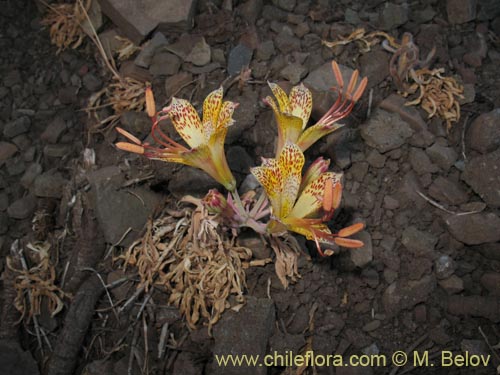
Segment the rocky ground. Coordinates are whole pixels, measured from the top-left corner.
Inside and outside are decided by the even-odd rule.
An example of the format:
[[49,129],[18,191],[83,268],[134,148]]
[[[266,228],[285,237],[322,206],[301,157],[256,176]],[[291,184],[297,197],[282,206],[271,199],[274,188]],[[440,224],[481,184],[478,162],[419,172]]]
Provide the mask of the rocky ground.
[[[2,320],[0,324],[0,372],[12,374],[122,374],[126,373],[177,374],[279,374],[284,367],[223,369],[213,363],[214,354],[299,351],[308,344],[317,354],[390,354],[397,350],[428,350],[433,359],[443,350],[491,355],[489,367],[380,368],[315,368],[318,374],[492,374],[500,363],[497,344],[500,340],[500,84],[499,72],[500,3],[487,0],[398,2],[358,1],[249,0],[236,3],[200,0],[196,7],[187,0],[177,11],[185,19],[166,22],[153,35],[148,25],[119,23],[119,30],[107,19],[101,34],[102,41],[121,31],[137,42],[149,35],[153,39],[139,56],[121,64],[121,73],[151,81],[159,104],[174,96],[188,98],[199,108],[205,95],[224,82],[225,86],[247,65],[252,74],[244,84],[234,81],[225,97],[240,103],[226,145],[228,161],[241,183],[262,156],[272,156],[276,132],[272,112],[260,100],[270,94],[265,80],[282,82],[287,88],[303,80],[314,92],[313,118],[325,112],[332,100],[328,88],[329,61],[336,59],[346,72],[358,68],[369,80],[368,90],[343,127],[307,152],[309,160],[320,154],[331,158],[336,169],[344,171],[346,179],[342,210],[333,223],[339,226],[359,218],[367,223],[363,248],[320,259],[308,243],[302,243],[313,259],[300,258],[300,279],[284,291],[271,265],[247,269],[247,304],[239,313],[227,312],[209,337],[205,327],[189,332],[175,309],[166,306],[167,297],[159,292],[130,309],[111,310],[109,300],[124,302],[134,291],[132,280],[104,295],[101,283],[118,280],[126,274],[112,265],[112,257],[138,237],[149,216],[166,201],[188,194],[202,195],[217,184],[194,169],[153,162],[119,151],[113,145],[117,135],[110,129],[95,131],[95,120],[82,111],[91,95],[101,89],[111,76],[88,40],[78,49],[56,54],[34,2],[0,0],[0,248]],[[363,55],[355,44],[329,49],[320,43],[348,34],[358,27],[383,30],[399,39],[404,31],[412,32],[423,57],[436,45],[436,65],[462,80],[467,90],[461,108],[461,119],[447,132],[443,121],[415,107],[405,107],[392,82],[388,68],[390,53],[377,46]],[[56,280],[66,293],[64,310],[53,318],[43,304],[36,321],[18,316],[13,309],[15,274],[7,267],[6,256],[37,240],[50,242],[52,258],[57,259]],[[151,124],[145,113],[122,113],[119,125],[144,139]],[[259,258],[269,257],[272,251],[250,235],[241,240]],[[166,326],[171,338],[165,354],[158,355],[159,330]],[[111,16],[115,1],[103,1],[103,9]],[[149,318],[135,319],[144,301]],[[74,338],[70,332],[75,326],[86,335]],[[189,27],[191,16],[194,28],[186,35],[178,28]],[[90,269],[99,269],[102,279],[95,277]],[[93,317],[89,328],[83,322]],[[309,326],[314,311],[314,327]]]

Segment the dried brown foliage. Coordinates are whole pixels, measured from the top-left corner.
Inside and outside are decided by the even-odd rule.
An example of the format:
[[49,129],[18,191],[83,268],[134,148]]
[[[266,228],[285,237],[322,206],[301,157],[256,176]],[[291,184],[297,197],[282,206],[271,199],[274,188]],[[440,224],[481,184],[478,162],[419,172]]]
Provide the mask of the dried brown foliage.
[[406,97],[410,95],[417,94],[416,98],[406,103],[406,105],[419,105],[429,114],[429,118],[437,115],[446,122],[447,130],[451,128],[452,124],[460,119],[460,106],[459,99],[463,98],[463,86],[454,78],[443,75],[445,69],[429,69],[429,65],[435,53],[434,48],[425,59],[420,60],[419,49],[413,40],[413,36],[409,33],[404,33],[400,42],[396,41],[393,37],[384,32],[376,31],[367,34],[361,27],[346,37],[339,36],[338,40],[331,42],[323,41],[324,45],[331,48],[356,42],[363,53],[370,51],[371,47],[381,42],[384,48],[393,54],[390,63],[390,74],[399,92]]
[[[246,284],[243,264],[251,258],[251,250],[236,246],[224,234],[219,232],[218,224],[204,210],[199,203],[196,210],[186,209],[173,216],[167,214],[148,224],[144,236],[130,246],[128,250],[121,258],[125,260],[125,265],[136,266],[140,280],[138,287],[147,290],[153,287],[164,288],[170,292],[169,303],[177,307],[184,316],[189,327],[194,329],[201,320],[207,324],[209,329],[218,321],[224,310],[231,307],[236,309],[244,303],[243,292]],[[190,202],[197,202],[193,198]]]
[[41,21],[43,25],[50,26],[50,34],[51,42],[58,47],[57,54],[68,48],[74,49],[80,46],[86,34],[85,33],[81,26],[87,17],[86,13],[90,8],[92,0],[87,0],[84,5],[84,9],[82,9],[82,4],[78,1],[73,4],[69,4],[65,3],[53,5],[42,2],[48,7],[48,11],[42,21]]
[[[21,320],[25,318],[29,321],[32,317],[40,315],[42,303],[46,301],[48,310],[53,317],[62,310],[64,306],[62,300],[66,294],[56,285],[56,277],[55,264],[51,261],[50,251],[51,245],[47,242],[36,242],[27,244],[26,249],[32,264],[28,264],[24,256],[22,251],[18,254],[7,257],[7,266],[16,276],[14,282],[14,287],[17,293],[14,303],[15,307],[21,314]],[[20,268],[16,267],[15,264],[22,264]]]

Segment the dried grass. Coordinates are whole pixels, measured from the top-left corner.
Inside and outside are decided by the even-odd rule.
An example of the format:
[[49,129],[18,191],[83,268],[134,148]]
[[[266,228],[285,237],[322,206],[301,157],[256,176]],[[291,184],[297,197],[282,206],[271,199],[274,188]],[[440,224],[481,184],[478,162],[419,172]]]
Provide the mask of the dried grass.
[[81,2],[76,2],[73,4],[65,4],[67,3],[52,5],[42,1],[42,2],[49,10],[41,22],[43,25],[50,26],[50,33],[51,43],[58,47],[57,54],[69,48],[75,49],[81,45],[86,34],[80,25],[85,21],[87,12],[90,8],[92,0],[87,0],[83,8]]
[[56,271],[50,255],[50,244],[47,242],[36,242],[27,244],[26,250],[33,265],[29,266],[22,252],[18,254],[7,257],[7,267],[16,274],[14,284],[17,294],[14,304],[16,308],[21,314],[20,320],[26,319],[28,321],[41,314],[41,306],[45,302],[51,316],[55,316],[63,309],[64,305],[62,300],[66,294],[56,285]]
[[[165,288],[170,294],[169,303],[177,307],[191,329],[195,329],[199,322],[207,323],[209,331],[227,308],[239,309],[244,303],[243,291],[246,285],[244,269],[251,257],[251,251],[247,248],[235,246],[232,240],[226,238],[226,233],[220,233],[218,225],[204,210],[198,200],[197,209],[184,209],[180,215],[166,215],[149,223],[143,237],[131,245],[126,253],[120,257],[125,261],[125,265],[136,266],[140,280],[138,288],[146,290],[155,287]],[[194,198],[188,201],[195,202]]]
[[415,83],[411,86],[410,91],[419,92],[417,98],[405,104],[409,106],[414,105],[419,105],[430,115],[427,117],[431,118],[437,114],[441,118],[446,122],[448,132],[454,122],[458,122],[460,118],[460,108],[459,99],[463,99],[463,86],[458,83],[453,77],[447,77],[442,75],[445,69],[436,69],[432,70],[426,69],[421,69],[414,72],[413,77]]

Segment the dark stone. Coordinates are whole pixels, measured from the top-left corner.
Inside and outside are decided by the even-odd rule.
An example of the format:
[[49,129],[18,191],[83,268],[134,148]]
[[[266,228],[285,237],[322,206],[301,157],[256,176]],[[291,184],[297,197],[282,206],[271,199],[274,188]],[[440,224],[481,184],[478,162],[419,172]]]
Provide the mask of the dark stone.
[[388,286],[383,295],[382,300],[386,313],[391,317],[397,315],[401,310],[410,309],[416,305],[427,300],[428,296],[433,292],[436,286],[436,279],[431,275],[427,275],[417,281],[406,281],[401,279]]
[[351,238],[360,240],[365,244],[360,248],[354,249],[350,249],[349,254],[350,259],[355,266],[361,268],[365,267],[372,262],[373,258],[373,252],[372,239],[370,234],[366,231],[361,231],[363,232],[358,233]]
[[28,195],[15,201],[8,207],[7,212],[9,216],[14,219],[26,219],[31,217],[36,207],[36,199],[32,196]]
[[461,215],[455,215],[448,217],[445,221],[451,234],[458,240],[468,245],[475,245],[485,243],[500,241],[500,218],[496,215],[492,213],[475,213],[477,214]]
[[497,108],[490,112],[482,114],[473,121],[467,133],[468,143],[471,148],[483,154],[493,151],[500,146],[500,126],[497,125],[500,123],[500,108]]
[[154,0],[144,0],[139,2],[134,0],[101,0],[100,3],[103,13],[109,17],[120,29],[126,36],[136,44],[140,44],[148,34],[158,26],[162,30],[176,29],[177,30],[186,30],[192,27],[193,14],[196,6],[196,1],[192,0],[175,0],[164,2],[158,2]]
[[61,198],[62,194],[62,190],[64,186],[67,182],[60,173],[56,172],[49,171],[37,176],[34,182],[34,189],[35,195],[39,197],[54,198]]
[[30,118],[26,116],[23,116],[19,118],[6,124],[3,130],[3,133],[4,137],[9,138],[13,138],[19,135],[27,132],[30,128],[31,122]]
[[381,10],[379,17],[379,25],[382,30],[390,30],[404,24],[408,21],[408,4],[404,3],[401,5],[397,5],[389,2],[385,2]]
[[247,1],[239,5],[237,9],[244,20],[246,20],[250,24],[254,24],[260,16],[263,8],[263,0],[247,0]]
[[1,370],[4,374],[15,375],[39,375],[38,367],[36,362],[29,351],[24,351],[16,341],[0,340],[0,366]]
[[497,188],[500,186],[500,149],[499,149],[491,153],[473,158],[466,164],[462,177],[469,186],[488,204],[495,207],[500,207],[500,189]]
[[[213,335],[215,343],[213,347],[213,354],[216,355],[251,355],[262,356],[266,355],[268,342],[273,330],[275,319],[275,310],[273,302],[266,298],[261,299],[250,296],[246,298],[246,305],[238,312],[228,311],[224,314],[219,322],[214,326]],[[241,366],[218,366],[213,361],[207,373],[215,375],[222,374],[228,375],[233,374],[250,374],[263,375],[267,373],[267,367]]]
[[476,15],[477,0],[447,0],[446,9],[447,9],[448,21],[452,24],[460,24],[465,23],[471,21],[475,19]]
[[157,52],[154,56],[149,67],[149,72],[154,76],[169,75],[173,75],[177,73],[181,65],[181,61],[179,57],[171,53],[165,52]]
[[367,144],[382,153],[398,148],[404,144],[406,140],[413,134],[413,131],[409,124],[402,120],[398,114],[388,112],[384,110],[378,109],[365,124],[362,125],[361,130],[361,135]]
[[167,45],[168,42],[164,34],[160,32],[155,32],[153,36],[149,42],[145,45],[134,60],[134,64],[140,67],[147,69],[150,67],[152,61],[156,51],[161,47]]
[[415,172],[420,175],[427,173],[434,173],[438,171],[437,166],[433,164],[430,160],[428,156],[422,149],[418,148],[411,148],[409,152],[409,160],[412,167]]
[[251,61],[253,53],[253,49],[250,48],[244,44],[240,43],[230,51],[228,59],[228,72],[230,76],[235,75],[240,73],[244,67],[248,67]]
[[91,93],[96,92],[100,90],[103,84],[102,80],[94,74],[92,73],[88,73],[83,76],[82,82],[85,88]]
[[468,195],[467,193],[459,182],[440,176],[438,176],[433,182],[430,186],[428,191],[430,196],[438,201],[453,205],[459,205],[468,201]]
[[14,144],[2,141],[0,141],[0,166],[4,164],[6,160],[13,156],[18,150],[18,149]]
[[432,162],[436,164],[445,171],[448,171],[455,163],[458,157],[458,156],[454,149],[451,147],[442,146],[436,142],[432,146],[427,148],[426,152]]
[[435,262],[434,264],[436,277],[439,279],[443,279],[448,278],[455,272],[456,266],[454,261],[450,256],[446,255],[441,255]]
[[389,62],[391,55],[385,51],[379,50],[373,50],[369,52],[361,55],[360,60],[360,67],[361,65],[360,73],[362,77],[367,77],[368,81],[367,90],[377,85],[386,79],[389,75]]
[[412,253],[416,256],[424,256],[428,255],[432,253],[437,242],[438,238],[432,234],[428,232],[424,232],[420,231],[414,226],[410,226],[403,231],[401,239],[402,244]]
[[292,32],[286,30],[288,29],[284,29],[275,37],[274,42],[279,51],[285,54],[295,51],[300,51],[301,47],[300,39],[294,36]]
[[168,189],[175,197],[180,198],[186,195],[192,195],[200,197],[204,197],[211,188],[220,188],[220,184],[202,170],[188,166],[182,167],[182,168],[172,176],[168,184]]
[[307,73],[307,68],[301,64],[297,63],[293,63],[288,65],[280,71],[280,77],[281,77],[289,81],[290,83],[294,85],[298,84]]
[[52,120],[41,135],[40,138],[45,141],[53,144],[57,143],[62,134],[67,130],[66,121],[60,116],[58,116]]
[[267,40],[259,44],[256,50],[256,58],[259,60],[267,61],[268,60],[275,54],[275,49],[274,42],[271,40]]
[[447,279],[439,280],[439,285],[449,294],[456,294],[462,292],[464,289],[464,284],[463,280],[459,277],[455,275],[453,275]]

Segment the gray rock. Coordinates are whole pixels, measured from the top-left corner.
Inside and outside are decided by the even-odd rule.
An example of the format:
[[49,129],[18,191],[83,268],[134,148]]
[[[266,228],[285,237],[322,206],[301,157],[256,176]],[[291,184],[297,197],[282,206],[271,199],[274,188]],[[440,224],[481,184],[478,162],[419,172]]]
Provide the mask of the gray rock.
[[[273,330],[275,318],[275,310],[273,302],[266,298],[257,298],[249,296],[246,300],[246,305],[238,312],[228,311],[224,314],[219,322],[214,326],[213,333],[214,340],[213,355],[226,355],[230,354],[237,355],[254,355],[263,356],[266,354],[268,342]],[[234,374],[252,374],[263,375],[267,373],[267,367],[241,366],[218,366],[214,363],[209,369],[208,374],[214,375],[223,374],[227,375]]]
[[441,280],[441,279],[445,279],[450,277],[455,271],[456,267],[456,265],[454,261],[450,256],[446,255],[441,255],[435,262],[434,264],[436,277]]
[[254,166],[254,162],[252,158],[243,147],[236,145],[228,148],[226,155],[227,161],[230,168],[232,172],[240,173],[246,175],[250,172],[250,168]]
[[235,75],[240,73],[243,68],[248,67],[252,59],[253,50],[244,44],[240,43],[231,50],[229,54],[228,61],[228,72],[230,76]]
[[301,64],[297,63],[288,64],[285,68],[280,71],[280,77],[281,77],[287,80],[292,84],[294,85],[298,84],[307,73],[307,68]]
[[[234,123],[228,130],[226,141],[229,144],[233,143],[246,133],[246,131],[253,127],[256,122],[256,117],[259,112],[259,94],[247,86],[237,100],[239,105],[233,116]],[[264,125],[270,128],[275,127],[273,120],[271,122]]]
[[469,354],[474,355],[481,355],[485,357],[489,355],[490,351],[487,345],[484,340],[475,340],[465,339],[461,341],[460,346],[462,352],[469,352]]
[[488,297],[476,295],[470,296],[453,295],[448,300],[448,312],[454,315],[467,315],[486,318],[496,323],[500,322],[500,298],[494,297]]
[[453,205],[459,205],[468,201],[468,194],[459,182],[440,176],[438,176],[433,182],[430,186],[428,191],[430,196],[438,201]]
[[292,32],[284,28],[276,37],[274,40],[275,45],[279,51],[283,53],[283,54],[287,54],[294,51],[300,51],[301,47],[300,39],[294,36]]
[[203,66],[211,62],[211,50],[210,46],[206,42],[204,37],[201,37],[201,39],[194,43],[194,45],[190,52],[185,59],[185,61],[193,63],[196,66]]
[[263,0],[248,0],[242,4],[237,7],[238,11],[244,20],[246,20],[250,24],[254,24],[260,16],[263,8]]
[[384,6],[381,11],[379,15],[379,25],[382,30],[390,30],[401,25],[405,24],[408,20],[408,6],[405,2],[401,5],[397,5],[389,2],[385,2]]
[[402,310],[409,309],[422,302],[426,301],[428,297],[434,290],[436,286],[436,279],[431,275],[427,275],[416,281],[406,281],[401,279],[389,285],[383,294],[382,301],[386,313],[391,317],[397,315]]
[[260,43],[256,50],[256,58],[259,60],[266,61],[270,59],[275,53],[275,49],[274,42],[271,40],[267,40],[261,43]]
[[189,351],[181,351],[178,356],[177,356],[173,365],[173,373],[178,374],[189,375],[193,375],[202,374],[204,368],[203,364],[199,359],[198,353],[193,353]]
[[452,147],[448,147],[441,145],[436,142],[431,146],[426,149],[426,152],[432,162],[436,164],[445,171],[448,171],[455,163],[458,157],[458,155]]
[[359,17],[358,12],[350,8],[347,8],[345,11],[344,16],[345,22],[353,25],[357,25],[361,23],[362,22],[360,18]]
[[0,367],[3,373],[11,375],[39,375],[38,365],[29,351],[24,351],[16,341],[0,340]]
[[35,195],[39,197],[54,198],[61,198],[62,194],[62,190],[64,186],[67,182],[59,172],[48,171],[36,177],[34,183],[34,189]]
[[374,320],[366,324],[362,327],[363,331],[367,332],[371,332],[376,330],[377,329],[381,326],[381,321],[379,320]]
[[305,343],[304,335],[300,334],[291,334],[287,333],[277,332],[270,338],[269,343],[269,353],[286,353],[286,351],[298,353]]
[[4,162],[15,154],[18,150],[18,149],[14,144],[2,141],[0,141],[0,166],[4,164]]
[[421,10],[416,10],[411,12],[410,17],[411,19],[420,24],[422,23],[426,23],[430,21],[432,21],[436,14],[436,11],[430,5],[425,8]]
[[165,92],[167,99],[179,93],[179,90],[186,85],[193,81],[193,77],[191,73],[182,71],[175,75],[170,77],[166,78],[165,83]]
[[[320,92],[324,91],[329,92],[332,87],[337,87],[338,85],[333,72],[331,62],[328,62],[310,72],[306,79],[304,80],[304,84],[310,88]],[[346,66],[339,64],[339,66],[345,84],[348,83],[353,72],[353,70]]]
[[0,192],[0,211],[4,211],[8,208],[9,204],[8,194],[5,192]]
[[164,2],[158,2],[154,0],[144,0],[139,2],[134,0],[100,0],[102,12],[110,18],[130,40],[139,45],[148,34],[158,26],[161,30],[176,29],[186,30],[192,27],[193,14],[196,6],[196,1],[190,0],[175,0]]
[[20,71],[15,69],[10,71],[6,73],[5,74],[3,78],[4,85],[7,87],[12,87],[14,86],[22,83],[22,77]]
[[500,273],[496,272],[487,272],[481,277],[480,281],[483,287],[487,290],[488,290],[491,295],[500,296]]
[[26,219],[31,217],[36,207],[36,199],[32,196],[28,195],[15,201],[8,207],[7,212],[9,216],[14,219]]
[[[9,229],[9,221],[8,214],[5,212],[0,212],[0,235],[3,235],[7,233]],[[4,238],[4,237],[0,237],[0,244],[3,248]]]
[[122,240],[121,245],[127,246],[136,239],[146,223],[162,200],[162,196],[142,187],[132,188],[127,188],[125,191],[120,189],[122,176],[116,173],[120,173],[114,168],[103,168],[94,173],[90,178],[92,189],[92,194],[96,216],[104,235],[106,242],[116,244],[123,236],[128,229],[132,229],[126,237]]
[[273,0],[273,4],[286,11],[292,12],[296,5],[296,0]]
[[500,15],[500,5],[498,1],[494,0],[481,0],[479,3],[479,9],[477,17],[477,19],[481,21],[490,20],[495,18],[498,24],[498,18]]
[[6,124],[3,130],[3,133],[4,137],[9,138],[13,138],[19,135],[27,132],[30,128],[31,122],[30,118],[26,116],[23,116],[19,118]]
[[102,80],[94,74],[92,73],[86,73],[82,79],[83,86],[91,93],[96,92],[100,90],[103,84]]
[[433,164],[426,153],[422,149],[418,148],[411,148],[409,152],[409,160],[412,167],[415,172],[420,175],[427,173],[436,173],[438,170],[437,166]]
[[363,231],[351,237],[363,241],[364,245],[363,247],[355,249],[351,249],[349,252],[349,257],[356,267],[362,268],[368,265],[373,259],[373,249],[371,235],[367,231]]
[[474,245],[500,241],[500,218],[496,215],[492,213],[476,213],[478,214],[462,215],[455,215],[448,217],[445,221],[451,234],[458,240],[468,245]]
[[384,196],[384,208],[388,209],[389,210],[394,210],[398,208],[399,208],[400,205],[398,200],[391,196]]
[[476,15],[477,0],[447,0],[446,8],[448,17],[448,21],[452,24],[460,24],[465,23],[471,21],[475,19]]
[[238,236],[238,244],[243,247],[249,248],[252,252],[253,257],[256,259],[268,259],[271,255],[271,250],[263,240],[260,236],[253,232],[245,232]]
[[412,253],[416,256],[424,256],[428,255],[432,253],[437,242],[438,238],[434,235],[428,232],[424,232],[420,231],[414,226],[409,226],[403,231],[401,239],[402,244]]
[[153,36],[149,42],[145,44],[145,45],[134,60],[134,64],[140,67],[147,69],[150,67],[152,61],[156,51],[161,47],[167,45],[168,42],[164,34],[160,32],[155,32]]
[[439,285],[449,294],[457,294],[463,291],[464,289],[464,284],[463,280],[459,277],[455,275],[452,275],[451,277],[439,281]]
[[120,119],[120,125],[121,127],[137,137],[142,139],[150,134],[152,125],[151,120],[145,112],[130,111],[126,111],[121,114]]
[[20,181],[21,185],[27,189],[29,189],[32,185],[35,179],[41,174],[43,170],[42,166],[38,163],[32,163],[26,170],[23,176],[21,177]]
[[468,143],[471,148],[483,154],[493,151],[500,146],[500,126],[497,125],[500,123],[500,108],[496,108],[492,112],[484,113],[477,117],[472,123],[467,133]]
[[473,158],[466,164],[462,177],[469,186],[488,204],[495,207],[500,207],[500,189],[497,187],[500,186],[500,149],[499,149],[491,153]]
[[413,134],[413,131],[409,124],[402,120],[398,114],[388,112],[384,110],[378,109],[366,123],[361,128],[361,135],[367,144],[382,153],[398,148],[404,144],[406,140]]
[[73,149],[71,145],[63,144],[56,144],[54,145],[46,145],[43,150],[44,156],[51,158],[61,158],[67,155],[73,151]]
[[220,184],[218,183],[211,177],[203,171],[192,167],[187,166],[182,168],[172,176],[168,184],[168,190],[176,197],[180,198],[186,195],[192,195],[200,197],[204,197],[211,188],[220,188]]
[[368,82],[367,89],[374,87],[386,79],[389,75],[389,66],[390,54],[382,50],[373,50],[361,55],[360,60],[360,76],[368,78]]
[[45,141],[53,144],[57,143],[62,134],[67,130],[66,121],[60,116],[56,116],[54,120],[49,123],[42,134],[41,134],[40,138]]
[[149,72],[154,76],[169,75],[173,75],[177,73],[181,65],[181,61],[180,58],[173,54],[168,52],[158,52],[154,55],[149,68]]

